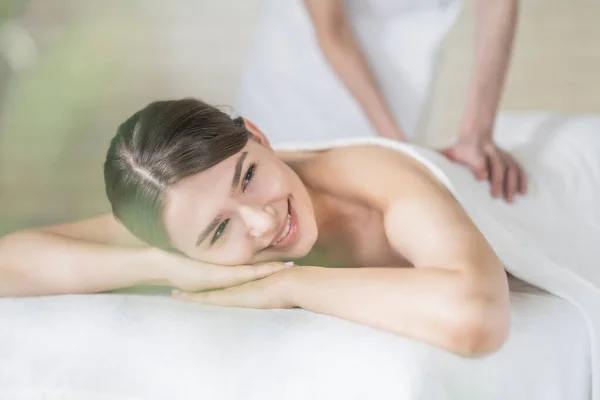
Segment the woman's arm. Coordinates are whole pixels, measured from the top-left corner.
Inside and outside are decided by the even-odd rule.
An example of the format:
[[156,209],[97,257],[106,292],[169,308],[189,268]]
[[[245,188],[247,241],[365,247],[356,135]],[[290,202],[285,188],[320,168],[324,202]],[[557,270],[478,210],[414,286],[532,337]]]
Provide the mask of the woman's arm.
[[[328,152],[327,161],[329,179],[314,184],[328,187],[347,198],[355,198],[382,210],[387,238],[392,246],[417,268],[369,268],[329,269],[317,267],[298,267],[259,281],[220,291],[183,296],[188,299],[214,305],[264,308],[297,306],[313,311],[361,323],[423,341],[462,355],[473,356],[491,352],[501,347],[507,337],[509,326],[509,302],[507,278],[501,263],[485,239],[450,193],[416,161],[400,157],[396,151],[371,148],[357,148]],[[316,164],[315,173],[325,167]]]
[[157,251],[149,248],[131,234],[109,214],[95,218],[61,225],[18,231],[0,238],[0,296],[51,295],[55,294],[97,292],[143,284],[167,284],[166,276],[160,266]]
[[507,336],[509,324],[509,302],[507,277],[502,265],[489,244],[449,191],[422,165],[410,157],[399,155],[397,151],[373,147],[361,148],[331,151],[325,161],[335,173],[336,191],[347,197],[355,198],[382,212],[387,239],[392,247],[416,268],[334,270],[310,269],[298,275],[291,285],[294,302],[303,307],[385,329],[413,338],[422,340],[463,355],[477,355],[498,349]]
[[383,96],[377,87],[376,81],[360,48],[354,37],[344,9],[343,0],[304,0],[313,23],[318,42],[326,58],[333,69],[354,97],[367,117],[381,136],[406,141],[406,136],[398,126]]
[[202,263],[157,249],[148,247],[138,240],[110,215],[52,227],[23,230],[0,237],[0,297],[15,296],[28,296],[99,292],[140,285],[167,285],[189,290],[199,290],[224,287],[261,278],[286,268],[278,263],[232,268]]
[[[352,321],[425,342],[463,356],[479,356],[498,350],[507,339],[509,328],[509,303],[506,277],[499,262],[486,250],[487,256],[479,259],[475,257],[466,262],[460,262],[449,256],[445,262],[416,268],[330,268],[298,266],[266,278],[223,290],[200,293],[186,293],[174,292],[174,297],[184,300],[219,306],[257,308],[285,308],[300,307],[311,311]],[[430,239],[411,234],[414,242],[421,241],[429,243]],[[441,247],[432,245],[429,251],[438,253]],[[480,244],[470,243],[475,248]]]
[[0,297],[9,296],[29,296],[100,292],[142,284],[167,284],[166,276],[162,272],[156,258],[156,250],[147,248],[130,248],[89,242],[55,234],[46,230],[27,230],[10,234],[0,239]]
[[450,195],[435,187],[413,186],[388,206],[385,216],[385,229],[390,244],[417,268],[357,268],[347,269],[301,268],[289,271],[288,281],[284,285],[293,305],[314,311],[354,321],[423,341],[462,355],[471,356],[489,353],[499,348],[507,337],[509,325],[509,301],[506,275],[500,262],[488,244]]
[[425,342],[463,356],[478,356],[498,350],[506,340],[509,329],[509,301],[506,275],[501,264],[482,237],[457,207],[446,201],[431,201],[419,194],[405,203],[399,202],[386,214],[386,232],[394,247],[407,251],[407,257],[417,268],[347,268],[295,267],[262,280],[220,291],[197,294],[175,294],[183,299],[211,305],[259,308],[284,308],[297,307],[367,325]]
[[425,269],[409,268],[356,268],[334,269],[315,267],[298,267],[282,273],[287,276],[282,295],[290,297],[290,305],[352,321],[421,341],[463,356],[478,356],[497,351],[507,338],[509,324],[508,301],[498,294],[485,294],[478,283],[489,286],[490,284],[442,267]]

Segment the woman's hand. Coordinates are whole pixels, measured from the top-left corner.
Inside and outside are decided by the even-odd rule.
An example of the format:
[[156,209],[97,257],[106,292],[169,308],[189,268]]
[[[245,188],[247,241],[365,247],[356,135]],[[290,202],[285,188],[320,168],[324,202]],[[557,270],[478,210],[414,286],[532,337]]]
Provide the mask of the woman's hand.
[[[294,267],[296,268],[282,270],[267,277],[220,290],[216,290],[199,293],[191,293],[174,290],[172,294],[173,298],[180,300],[194,302],[207,305],[227,307],[253,308],[258,309],[291,308],[295,306],[291,299],[290,290],[288,290],[286,283],[295,270],[302,267]],[[258,268],[272,268],[269,263],[264,266],[262,265]]]
[[181,255],[169,253],[156,249],[161,253],[158,257],[157,263],[163,272],[162,276],[166,276],[165,280],[168,285],[186,291],[196,291],[216,289],[239,285],[267,277],[271,275],[289,268],[291,264],[280,262],[272,262],[253,265],[227,266],[207,263],[194,260]]
[[491,185],[491,193],[494,198],[503,195],[507,202],[511,203],[517,193],[522,194],[526,194],[527,184],[527,177],[523,169],[513,157],[508,153],[499,148],[490,138],[482,137],[462,137],[455,144],[442,150],[441,153],[451,160],[469,167],[478,180],[489,180]]

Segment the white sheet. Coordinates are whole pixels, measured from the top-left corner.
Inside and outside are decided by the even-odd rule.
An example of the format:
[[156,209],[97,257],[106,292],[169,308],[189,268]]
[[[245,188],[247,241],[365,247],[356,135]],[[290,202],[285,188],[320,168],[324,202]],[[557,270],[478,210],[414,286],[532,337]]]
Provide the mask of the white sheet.
[[589,371],[587,330],[582,315],[566,301],[534,289],[521,287],[512,292],[513,329],[507,346],[495,356],[475,360],[465,359],[389,334],[340,320],[300,310],[259,311],[205,307],[173,301],[167,297],[114,294],[0,300],[0,307],[3,323],[0,328],[0,400],[40,399],[212,399],[287,399],[374,399],[439,400],[450,399],[573,400],[586,399]]
[[[525,293],[521,290],[511,294],[513,323],[510,339],[501,352],[482,359],[464,359],[426,345],[345,321],[300,310],[249,310],[206,307],[173,301],[167,297],[114,294],[0,300],[0,399],[93,399],[97,398],[142,399],[364,399],[499,399],[587,400],[590,380],[600,382],[596,370],[590,379],[589,351],[597,357],[597,294],[598,260],[598,216],[593,203],[581,198],[585,193],[597,201],[600,188],[600,118],[562,119],[550,116],[502,119],[499,130],[513,133],[501,137],[513,147],[522,142],[529,144],[516,150],[518,156],[527,161],[533,179],[531,195],[511,207],[489,199],[486,184],[473,184],[469,173],[425,149],[398,145],[398,149],[422,158],[446,180],[499,253],[510,271],[569,300],[541,292]],[[469,181],[470,196],[461,195],[462,183]],[[579,148],[577,157],[572,158],[570,147]],[[366,139],[385,145],[392,145],[386,140]],[[550,215],[559,217],[560,224],[550,221]],[[489,210],[502,218],[490,217]],[[588,225],[577,222],[586,217]],[[600,398],[596,389],[593,400]]]

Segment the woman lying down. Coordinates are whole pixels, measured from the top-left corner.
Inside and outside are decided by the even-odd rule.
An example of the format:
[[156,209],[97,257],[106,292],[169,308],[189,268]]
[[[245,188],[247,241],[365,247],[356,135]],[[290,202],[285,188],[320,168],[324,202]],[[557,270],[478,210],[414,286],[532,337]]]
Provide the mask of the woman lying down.
[[[427,167],[415,158],[387,147],[374,145],[340,147],[321,151],[275,152],[261,132],[246,120],[234,118],[198,100],[154,102],[125,121],[111,142],[104,169],[107,193],[114,214],[67,224],[15,232],[0,240],[0,295],[5,296],[26,296],[98,292],[144,284],[173,286],[175,298],[209,305],[255,308],[301,308],[345,319],[417,339],[467,357],[494,352],[502,346],[509,332],[510,308],[507,275],[498,256],[448,189]],[[309,260],[321,259],[319,266]]]

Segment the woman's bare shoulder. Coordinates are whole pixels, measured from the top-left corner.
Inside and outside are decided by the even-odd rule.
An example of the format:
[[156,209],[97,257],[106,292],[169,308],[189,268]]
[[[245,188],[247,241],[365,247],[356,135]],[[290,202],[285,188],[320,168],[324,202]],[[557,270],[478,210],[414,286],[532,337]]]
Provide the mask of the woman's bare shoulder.
[[416,159],[400,151],[376,145],[366,145],[364,146],[352,146],[334,149],[318,154],[311,162],[311,180],[323,188],[328,188],[332,191],[354,196],[380,206],[400,196],[423,193],[438,193],[439,195],[453,197],[450,193],[428,168]]

